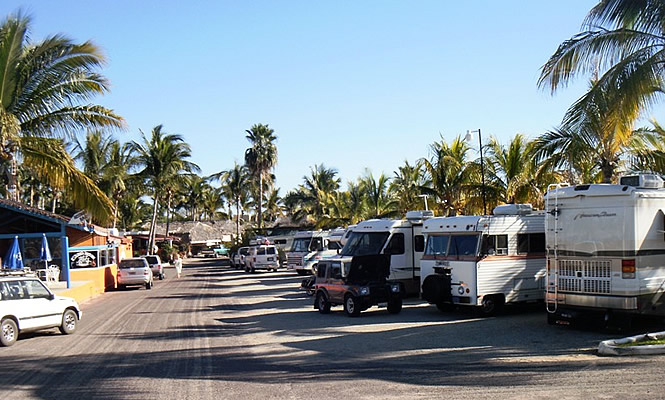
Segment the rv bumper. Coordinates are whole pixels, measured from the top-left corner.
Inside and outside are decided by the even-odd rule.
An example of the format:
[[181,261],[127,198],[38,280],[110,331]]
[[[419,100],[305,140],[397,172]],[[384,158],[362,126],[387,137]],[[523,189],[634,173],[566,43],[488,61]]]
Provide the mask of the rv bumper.
[[[613,309],[620,310],[638,310],[638,298],[633,296],[629,297],[617,296],[608,296],[590,295],[563,293],[558,293],[557,296],[556,303],[561,305],[591,308]],[[555,304],[555,297],[553,293],[547,293],[547,300],[548,304]]]

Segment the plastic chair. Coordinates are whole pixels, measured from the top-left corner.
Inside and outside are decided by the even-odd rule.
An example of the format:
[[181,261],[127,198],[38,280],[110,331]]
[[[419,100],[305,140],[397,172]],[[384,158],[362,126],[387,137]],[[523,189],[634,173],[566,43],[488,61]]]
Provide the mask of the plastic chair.
[[46,271],[46,279],[47,283],[50,282],[54,282],[54,283],[59,281],[60,269],[60,268],[54,265],[50,265]]

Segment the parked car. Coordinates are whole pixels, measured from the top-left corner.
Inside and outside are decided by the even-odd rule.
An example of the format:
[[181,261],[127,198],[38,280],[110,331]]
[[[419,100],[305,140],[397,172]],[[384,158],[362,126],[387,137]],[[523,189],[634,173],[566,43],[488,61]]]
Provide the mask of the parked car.
[[56,327],[64,334],[73,334],[82,315],[79,305],[74,299],[55,295],[36,276],[22,275],[8,275],[0,277],[0,343],[4,346],[10,346],[14,344],[21,333]]
[[237,252],[234,253],[231,259],[231,263],[234,268],[237,269],[244,269],[245,267],[245,257],[247,256],[249,249],[249,247],[240,247]]
[[153,274],[148,262],[145,258],[128,258],[120,261],[118,268],[117,279],[118,289],[123,289],[128,286],[133,286],[140,285],[145,286],[146,289],[151,289],[153,285]]
[[165,278],[164,267],[160,258],[158,255],[147,255],[141,257],[147,259],[147,261],[154,277],[158,277],[161,281]]
[[354,256],[351,262],[343,262],[339,260],[324,260],[318,263],[315,287],[315,297],[314,308],[324,315],[330,312],[331,306],[342,305],[347,315],[353,317],[357,316],[363,311],[374,305],[386,305],[389,313],[395,314],[401,312],[403,294],[401,285],[397,282],[391,282],[386,279],[390,274],[390,260],[389,255],[372,255],[368,256]]
[[204,257],[209,257],[216,258],[226,256],[228,253],[228,249],[221,245],[217,247],[208,247],[202,250],[199,254],[200,254]]
[[277,271],[279,264],[277,248],[273,245],[258,245],[254,246],[251,246],[245,259],[245,272],[254,272],[259,269],[264,269],[270,271]]

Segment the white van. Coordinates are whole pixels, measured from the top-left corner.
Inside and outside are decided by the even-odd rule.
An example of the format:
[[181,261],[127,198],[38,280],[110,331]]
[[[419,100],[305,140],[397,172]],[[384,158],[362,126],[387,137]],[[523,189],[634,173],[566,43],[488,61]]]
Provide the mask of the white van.
[[245,257],[245,271],[253,273],[257,270],[262,269],[269,271],[276,271],[279,267],[278,253],[276,246],[269,244],[260,244],[260,245],[249,246],[248,253]]

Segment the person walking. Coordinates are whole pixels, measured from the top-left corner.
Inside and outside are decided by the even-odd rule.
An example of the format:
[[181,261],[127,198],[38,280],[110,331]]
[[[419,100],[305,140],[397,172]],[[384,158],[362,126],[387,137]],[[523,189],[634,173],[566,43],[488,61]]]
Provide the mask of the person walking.
[[180,278],[182,271],[182,259],[179,253],[178,252],[175,256],[174,265],[176,270],[177,278]]

